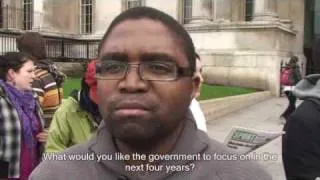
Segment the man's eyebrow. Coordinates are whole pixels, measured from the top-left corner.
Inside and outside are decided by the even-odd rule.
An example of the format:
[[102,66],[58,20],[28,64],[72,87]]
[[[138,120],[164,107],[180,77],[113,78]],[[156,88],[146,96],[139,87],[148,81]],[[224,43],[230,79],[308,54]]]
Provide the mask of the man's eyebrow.
[[169,55],[165,53],[146,53],[140,56],[141,61],[163,61],[172,62],[176,62],[175,58],[174,57]]
[[101,56],[100,59],[102,61],[114,60],[121,61],[128,61],[128,54],[124,53],[114,52],[110,52],[112,53],[106,53]]

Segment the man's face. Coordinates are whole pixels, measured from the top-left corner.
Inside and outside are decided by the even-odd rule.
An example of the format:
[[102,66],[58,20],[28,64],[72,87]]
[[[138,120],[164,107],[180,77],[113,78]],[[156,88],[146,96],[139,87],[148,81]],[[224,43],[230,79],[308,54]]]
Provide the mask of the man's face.
[[[197,79],[192,80],[192,77],[182,77],[175,81],[145,81],[140,78],[137,67],[131,66],[128,71],[126,77],[120,80],[98,80],[98,87],[99,109],[112,135],[118,139],[126,143],[144,142],[146,140],[158,140],[168,135],[176,129],[186,114],[189,105],[199,83]],[[123,61],[131,63],[138,63],[152,61],[172,61],[181,67],[187,68],[189,65],[187,58],[177,39],[169,31],[164,25],[157,21],[146,19],[138,20],[127,20],[117,25],[112,31],[103,45],[99,53],[100,61],[106,61],[110,60]]]

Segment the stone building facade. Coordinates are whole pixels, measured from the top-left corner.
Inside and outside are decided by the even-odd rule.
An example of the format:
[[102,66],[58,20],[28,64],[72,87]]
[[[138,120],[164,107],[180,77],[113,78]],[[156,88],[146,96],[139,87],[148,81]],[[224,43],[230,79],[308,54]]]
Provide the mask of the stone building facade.
[[[169,14],[179,21],[189,32],[201,57],[204,67],[205,82],[214,84],[231,85],[269,90],[275,95],[279,95],[280,89],[280,73],[281,63],[287,62],[292,55],[299,56],[301,69],[305,75],[306,67],[306,59],[304,52],[306,37],[305,30],[307,25],[305,14],[310,11],[306,7],[314,8],[318,2],[320,11],[320,0],[312,0],[313,4],[308,4],[303,0],[32,0],[27,0],[32,2],[32,29],[45,34],[63,34],[63,36],[76,37],[84,39],[100,39],[112,20],[122,11],[128,8],[136,6],[148,6],[156,8]],[[26,0],[1,0],[2,7],[8,6],[25,7]],[[313,37],[312,32],[307,39],[311,41]]]

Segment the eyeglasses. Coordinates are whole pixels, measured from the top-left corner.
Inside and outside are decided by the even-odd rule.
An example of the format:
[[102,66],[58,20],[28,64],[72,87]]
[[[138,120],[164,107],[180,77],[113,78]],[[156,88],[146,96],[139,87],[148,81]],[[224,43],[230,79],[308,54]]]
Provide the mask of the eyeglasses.
[[142,80],[155,81],[172,81],[176,80],[181,77],[193,76],[193,72],[188,68],[179,67],[176,63],[172,62],[161,62],[155,61],[136,63],[129,63],[121,61],[109,60],[97,62],[96,69],[96,79],[113,80],[119,80],[125,78],[128,73],[129,67],[137,67],[139,75]]

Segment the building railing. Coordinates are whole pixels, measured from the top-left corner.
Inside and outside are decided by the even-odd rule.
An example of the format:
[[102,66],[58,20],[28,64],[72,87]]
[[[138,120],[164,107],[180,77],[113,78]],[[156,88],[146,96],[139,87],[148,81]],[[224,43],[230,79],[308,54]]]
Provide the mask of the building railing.
[[[55,61],[65,62],[69,62],[86,61],[97,57],[97,52],[98,48],[99,40],[84,40],[68,38],[59,37],[51,36],[43,36],[45,39],[46,48],[47,54],[47,58],[51,59]],[[0,31],[0,54],[2,55],[7,52],[12,51],[17,51],[16,38],[22,34],[18,32],[4,31]]]
[[56,61],[62,61],[62,62],[66,61],[70,62],[77,61],[84,61],[96,58],[97,56],[98,47],[99,43],[99,40],[84,40],[72,39],[62,38],[50,37],[46,37],[46,42],[47,54],[48,58],[50,58]]

